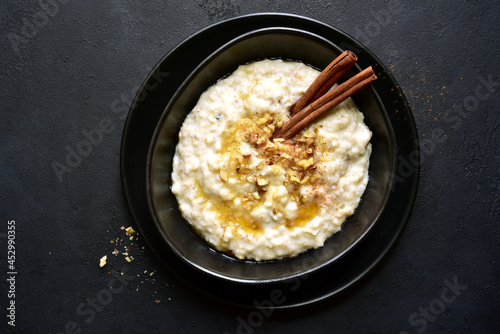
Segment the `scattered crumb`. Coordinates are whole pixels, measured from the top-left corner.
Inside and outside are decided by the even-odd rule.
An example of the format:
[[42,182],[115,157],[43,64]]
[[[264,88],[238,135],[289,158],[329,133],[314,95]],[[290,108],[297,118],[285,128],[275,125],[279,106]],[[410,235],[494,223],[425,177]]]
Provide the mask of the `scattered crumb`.
[[135,230],[130,226],[125,229],[125,230],[127,234],[127,235],[131,235],[135,234]]
[[102,268],[103,267],[107,264],[107,255],[104,255],[100,260],[99,266]]
[[[140,245],[134,245],[134,242],[129,242],[133,240],[139,240],[139,234],[130,225],[129,227],[121,226],[120,229],[128,236],[125,238],[118,237],[110,240],[110,244],[113,244],[111,254],[116,256],[120,255],[123,256],[126,262],[130,263],[134,261],[134,256],[136,251],[145,250],[144,246],[140,247]],[[156,278],[151,278],[158,271],[154,269],[143,269],[136,268],[136,270],[140,270],[139,274],[135,275],[141,280],[134,287],[136,291],[139,291],[140,286],[144,284],[156,284],[157,280]],[[104,255],[100,260],[100,267],[103,267],[107,265],[107,255]],[[165,283],[165,286],[173,287],[174,286],[167,283]],[[121,276],[125,276],[123,271],[119,271]],[[156,299],[155,302],[160,303],[162,299]],[[112,274],[109,270],[107,274]],[[159,291],[154,291],[155,295]],[[162,285],[164,282],[160,281]],[[121,249],[122,245],[124,249]],[[159,277],[158,280],[162,280]]]

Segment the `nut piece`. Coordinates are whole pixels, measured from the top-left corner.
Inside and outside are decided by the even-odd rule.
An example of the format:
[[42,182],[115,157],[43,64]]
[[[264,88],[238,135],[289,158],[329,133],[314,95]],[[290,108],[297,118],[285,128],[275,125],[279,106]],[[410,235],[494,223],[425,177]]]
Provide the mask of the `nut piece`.
[[308,182],[310,178],[310,177],[311,176],[307,175],[299,182],[302,184],[304,184]]
[[263,145],[261,144],[265,143],[266,139],[264,136],[259,136],[256,142],[257,145]]
[[259,125],[263,125],[273,120],[273,118],[270,114],[266,113],[265,113],[262,118],[259,118],[256,123]]
[[257,180],[257,184],[260,186],[264,186],[268,184],[269,183],[266,179],[262,178],[258,178]]
[[298,165],[303,168],[306,169],[307,169],[313,165],[314,164],[314,160],[312,157],[306,160],[302,160],[298,162]]
[[100,260],[99,266],[102,268],[103,267],[107,264],[107,255],[103,256]]
[[221,170],[219,174],[222,181],[227,182],[229,178],[229,173],[224,170]]
[[135,232],[135,230],[130,226],[125,229],[125,230],[128,235],[133,235]]

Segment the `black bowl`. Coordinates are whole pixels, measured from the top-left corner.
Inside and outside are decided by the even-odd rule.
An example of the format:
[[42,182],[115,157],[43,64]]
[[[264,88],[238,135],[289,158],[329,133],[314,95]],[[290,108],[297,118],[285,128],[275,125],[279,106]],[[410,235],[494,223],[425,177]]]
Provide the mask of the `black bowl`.
[[[324,68],[344,50],[318,35],[297,29],[275,27],[256,30],[239,36],[223,46],[204,60],[187,78],[175,93],[165,109],[155,130],[148,153],[146,179],[148,202],[151,213],[160,234],[176,255],[195,268],[216,277],[240,283],[270,283],[284,281],[303,275],[309,274],[333,263],[354,247],[369,231],[376,223],[385,206],[391,190],[396,160],[396,146],[393,131],[383,104],[372,87],[366,87],[354,96],[355,102],[365,117],[365,122],[373,133],[368,185],[360,203],[353,216],[347,219],[340,231],[328,239],[323,247],[305,252],[296,257],[282,260],[257,262],[239,260],[215,250],[198,235],[181,216],[176,199],[171,190],[172,160],[178,140],[178,133],[185,118],[195,105],[201,94],[209,87],[236,69],[239,65],[262,59],[273,58],[300,61],[320,69]],[[355,65],[344,77],[344,79],[360,71],[359,66]]]

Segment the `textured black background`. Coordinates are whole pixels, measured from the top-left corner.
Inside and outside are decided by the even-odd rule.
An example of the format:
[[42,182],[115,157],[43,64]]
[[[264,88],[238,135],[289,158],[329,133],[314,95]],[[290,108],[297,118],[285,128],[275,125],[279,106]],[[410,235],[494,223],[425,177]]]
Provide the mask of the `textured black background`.
[[[333,332],[372,333],[500,333],[499,284],[500,154],[499,117],[500,89],[498,24],[499,2],[495,1],[332,1],[243,1],[215,0],[149,1],[9,1],[3,0],[0,9],[1,90],[0,111],[0,185],[1,332],[24,333],[117,333],[121,332],[168,333],[328,333]],[[119,167],[120,142],[127,109],[148,71],[169,50],[191,34],[217,21],[245,14],[270,11],[299,14],[314,18],[349,33],[367,46],[390,68],[406,95],[414,113],[422,149],[421,181],[414,211],[402,236],[385,260],[369,276],[340,298],[292,312],[272,312],[260,318],[249,310],[228,307],[194,293],[173,278],[138,240],[110,244],[110,240],[124,237],[119,227],[133,225],[122,192]],[[7,221],[16,221],[16,327],[7,326]],[[74,150],[105,120],[112,126],[86,156],[59,180],[51,165],[55,162],[64,163],[69,150]],[[131,277],[125,288],[108,299],[113,269]],[[454,294],[442,295],[443,289],[454,282],[461,287],[455,299],[436,315],[424,316],[425,308],[437,309]],[[129,245],[133,263],[111,254],[115,247],[121,251]],[[108,254],[108,266],[99,269],[99,257]],[[241,324],[241,319],[258,325],[254,329]],[[92,300],[106,304],[92,308]]]

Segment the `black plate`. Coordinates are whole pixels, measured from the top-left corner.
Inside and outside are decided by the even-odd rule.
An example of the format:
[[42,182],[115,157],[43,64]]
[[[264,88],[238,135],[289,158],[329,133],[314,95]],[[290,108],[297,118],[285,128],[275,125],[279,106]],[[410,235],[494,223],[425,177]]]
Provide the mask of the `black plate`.
[[[167,268],[190,286],[226,302],[249,306],[264,302],[266,307],[289,308],[309,304],[329,297],[343,291],[366,275],[382,258],[389,250],[403,230],[412,208],[417,191],[419,170],[419,146],[414,120],[405,98],[398,85],[388,70],[370,51],[346,34],[320,22],[299,16],[280,14],[254,14],[236,18],[213,25],[188,38],[166,55],[152,71],[140,89],[132,106],[125,125],[121,151],[121,172],[125,196],[132,215],[143,238],[154,253]],[[177,257],[163,240],[149,211],[146,193],[146,165],[148,149],[155,129],[162,113],[173,94],[191,72],[203,59],[233,38],[246,32],[267,27],[287,27],[305,30],[319,35],[343,48],[355,51],[359,57],[358,65],[362,68],[372,66],[379,79],[373,85],[386,109],[395,133],[397,148],[396,182],[387,204],[387,208],[381,215],[379,221],[365,238],[352,250],[337,262],[312,274],[296,278],[289,282],[249,285],[224,281],[195,270]]]

